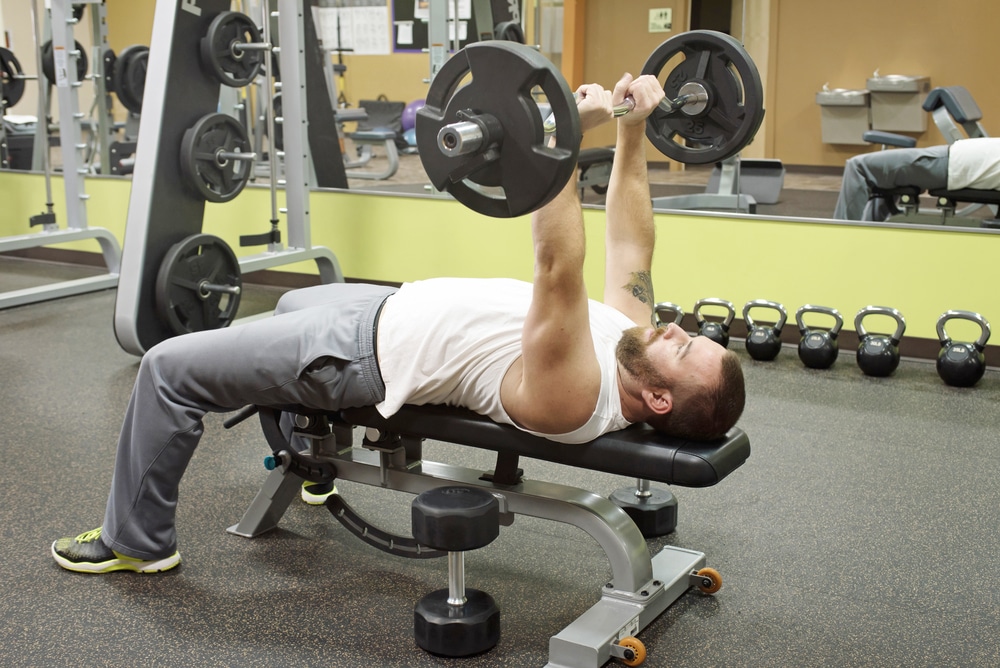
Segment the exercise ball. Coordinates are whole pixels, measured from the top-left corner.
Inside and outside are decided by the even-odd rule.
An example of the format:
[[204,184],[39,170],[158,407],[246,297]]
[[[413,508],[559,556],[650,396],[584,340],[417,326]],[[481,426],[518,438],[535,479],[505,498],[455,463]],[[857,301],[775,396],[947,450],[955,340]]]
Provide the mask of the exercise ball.
[[423,99],[418,99],[407,104],[402,113],[401,121],[403,130],[406,131],[415,128],[415,120],[417,111],[424,106],[425,102]]

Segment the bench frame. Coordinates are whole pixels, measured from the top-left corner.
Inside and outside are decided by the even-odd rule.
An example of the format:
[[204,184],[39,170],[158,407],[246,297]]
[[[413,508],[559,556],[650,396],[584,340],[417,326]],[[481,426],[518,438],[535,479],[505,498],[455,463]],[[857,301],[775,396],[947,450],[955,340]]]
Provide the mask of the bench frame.
[[[276,454],[276,465],[240,521],[227,531],[250,539],[275,528],[289,505],[298,497],[303,479],[338,479],[416,494],[442,486],[461,485],[487,490],[499,500],[502,525],[510,526],[518,514],[570,524],[583,530],[601,545],[611,565],[612,579],[600,589],[600,600],[567,627],[550,638],[548,668],[598,667],[622,653],[617,641],[637,634],[700,580],[695,574],[707,564],[704,553],[668,546],[652,557],[642,534],[625,512],[611,501],[589,491],[565,485],[524,479],[519,468],[512,480],[502,451],[498,454],[497,471],[490,472],[422,460],[422,437],[389,433],[378,420],[369,420],[360,448],[353,445],[354,425],[326,420],[331,416],[297,415],[294,433],[310,443],[305,455],[288,455],[292,448],[281,427],[281,411],[261,408],[260,417],[266,438]],[[344,503],[336,495],[326,502],[333,515],[366,543],[401,556],[426,557],[409,538],[388,536],[351,513],[345,518]],[[308,468],[308,462],[321,462],[334,468]]]

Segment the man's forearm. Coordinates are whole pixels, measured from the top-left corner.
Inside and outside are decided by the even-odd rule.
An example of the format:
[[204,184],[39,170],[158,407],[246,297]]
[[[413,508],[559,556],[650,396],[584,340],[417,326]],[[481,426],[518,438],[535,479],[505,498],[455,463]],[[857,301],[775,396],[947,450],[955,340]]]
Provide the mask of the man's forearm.
[[606,238],[609,248],[619,243],[646,249],[651,257],[655,239],[655,233],[648,181],[644,125],[629,125],[619,124],[613,170],[609,184],[607,204],[607,233]]

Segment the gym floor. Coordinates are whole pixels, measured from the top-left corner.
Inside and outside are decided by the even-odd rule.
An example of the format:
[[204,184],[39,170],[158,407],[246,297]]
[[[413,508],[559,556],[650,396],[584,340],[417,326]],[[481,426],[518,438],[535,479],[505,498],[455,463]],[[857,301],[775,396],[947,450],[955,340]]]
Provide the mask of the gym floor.
[[[611,569],[598,545],[573,526],[520,517],[492,545],[467,556],[468,584],[493,594],[502,612],[502,637],[496,649],[467,660],[448,660],[425,654],[412,642],[413,606],[424,593],[447,586],[446,567],[442,560],[412,561],[384,554],[359,542],[321,508],[294,503],[277,530],[249,541],[224,531],[239,519],[263,481],[266,444],[254,420],[226,432],[220,415],[207,418],[205,436],[181,486],[178,522],[183,565],[164,575],[81,576],[58,569],[48,553],[52,539],[94,528],[102,521],[117,433],[139,360],[119,349],[112,330],[113,290],[0,311],[0,420],[7,463],[0,472],[0,510],[4,539],[0,576],[7,640],[0,645],[0,663],[6,666],[80,665],[97,666],[461,666],[469,668],[543,666],[550,638],[596,602]],[[648,541],[651,552],[669,544],[704,552],[725,583],[713,598],[691,590],[639,635],[649,650],[648,666],[1000,666],[1000,535],[997,510],[1000,505],[1000,372],[991,368],[975,389],[945,387],[928,361],[904,360],[892,378],[863,377],[848,350],[829,371],[807,370],[787,346],[774,362],[754,362],[735,341],[748,380],[749,400],[742,424],[754,451],[747,463],[714,488],[673,488],[679,500],[679,528],[669,536]],[[410,496],[344,483],[340,491],[357,510],[390,531],[407,532]],[[82,275],[86,269],[0,257],[0,292]],[[529,478],[573,485],[604,495],[635,481],[529,460],[521,462]],[[430,442],[425,458],[466,466],[492,467],[489,452]],[[247,290],[246,310],[273,305],[278,291],[261,288]]]

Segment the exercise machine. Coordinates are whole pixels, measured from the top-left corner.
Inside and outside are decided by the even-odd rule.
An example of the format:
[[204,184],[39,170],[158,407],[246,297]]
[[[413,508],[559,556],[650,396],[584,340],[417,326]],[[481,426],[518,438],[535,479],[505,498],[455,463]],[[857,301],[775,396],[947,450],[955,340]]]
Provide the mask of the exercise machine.
[[[495,422],[464,409],[442,406],[405,406],[394,417],[384,419],[374,407],[350,409],[334,414],[318,413],[295,407],[250,407],[226,421],[228,428],[257,413],[272,453],[264,462],[271,472],[240,521],[227,530],[234,534],[252,539],[276,527],[288,506],[298,496],[302,481],[331,482],[338,479],[420,495],[430,490],[454,486],[486,491],[499,501],[500,525],[511,527],[519,514],[573,525],[590,535],[603,549],[611,566],[611,577],[600,589],[598,603],[549,639],[549,668],[598,668],[614,656],[633,666],[642,646],[634,637],[692,587],[713,594],[721,585],[721,575],[706,567],[706,554],[669,545],[651,556],[644,537],[626,512],[612,501],[584,489],[529,479],[521,467],[522,457],[640,479],[681,486],[706,487],[718,483],[742,465],[751,454],[748,436],[736,427],[718,441],[694,442],[669,438],[642,424],[606,434],[585,445],[563,445]],[[405,536],[390,535],[359,516],[337,493],[326,501],[327,508],[351,533],[373,547],[397,556],[416,558],[445,556],[444,552]],[[496,451],[495,469],[484,471],[423,460],[422,444],[425,439]],[[476,635],[488,621],[475,618],[475,611],[456,604],[448,614],[451,622],[469,615],[464,630]],[[353,444],[355,427],[365,430],[360,447]]]
[[[315,261],[322,283],[343,281],[339,263],[330,249],[312,245],[308,202],[310,186],[346,187],[343,163],[311,14],[294,0],[276,1],[281,78],[283,155],[288,247],[281,240],[275,194],[277,175],[270,179],[272,211],[269,231],[240,238],[243,245],[267,245],[267,251],[239,259],[220,238],[201,233],[206,201],[225,202],[236,197],[248,181],[257,157],[243,124],[231,116],[217,113],[221,85],[240,87],[251,84],[264,72],[266,99],[270,102],[274,46],[271,40],[271,7],[265,2],[260,21],[230,10],[228,0],[161,0],[156,6],[143,107],[123,253],[122,282],[116,300],[114,323],[116,337],[123,349],[138,356],[160,341],[185,332],[227,326],[236,319],[242,274],[305,261]],[[280,120],[269,110],[269,127]]]

